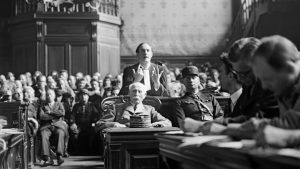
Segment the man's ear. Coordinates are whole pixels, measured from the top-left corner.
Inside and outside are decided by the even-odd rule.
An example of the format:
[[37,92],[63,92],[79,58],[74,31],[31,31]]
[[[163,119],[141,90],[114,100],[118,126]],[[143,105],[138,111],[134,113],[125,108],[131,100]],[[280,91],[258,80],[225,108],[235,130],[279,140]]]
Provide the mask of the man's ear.
[[145,92],[143,96],[143,100],[146,98],[147,94],[147,92]]

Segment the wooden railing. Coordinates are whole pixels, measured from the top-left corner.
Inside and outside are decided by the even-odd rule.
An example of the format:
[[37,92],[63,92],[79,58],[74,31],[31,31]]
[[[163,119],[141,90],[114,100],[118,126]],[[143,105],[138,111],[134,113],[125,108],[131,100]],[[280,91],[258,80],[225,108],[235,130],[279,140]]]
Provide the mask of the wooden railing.
[[[281,8],[289,10],[289,9],[294,10],[298,10],[300,6],[300,1],[298,0],[243,0],[241,4],[241,6],[233,23],[231,30],[228,35],[227,42],[228,46],[229,46],[236,40],[244,36],[248,36],[247,31],[245,30],[249,30],[249,27],[254,26],[251,24],[255,24],[255,20],[259,17],[258,15],[262,14],[261,10],[257,10],[266,7],[266,10],[269,11]],[[293,7],[295,8],[290,8]]]
[[89,13],[94,12],[101,13],[114,16],[119,16],[119,0],[85,0],[88,2],[82,2],[74,0],[65,0],[65,2],[60,4],[50,2],[43,0],[13,0],[13,16],[17,16],[26,14],[31,13],[41,12],[44,13],[66,13],[70,14],[81,13]]
[[252,14],[253,14],[255,7],[256,7],[262,3],[266,3],[264,2],[269,0],[243,0],[241,6],[233,23],[231,30],[229,34],[229,44],[231,44],[236,40],[242,37],[244,34],[245,29],[248,24],[249,21]]

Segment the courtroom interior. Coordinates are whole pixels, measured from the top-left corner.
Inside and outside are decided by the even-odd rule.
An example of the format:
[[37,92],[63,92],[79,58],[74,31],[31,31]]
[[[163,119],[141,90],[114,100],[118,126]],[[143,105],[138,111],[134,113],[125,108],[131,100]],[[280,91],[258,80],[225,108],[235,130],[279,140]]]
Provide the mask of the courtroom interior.
[[174,169],[271,169],[300,168],[300,22],[300,0],[1,0],[0,12],[0,169]]

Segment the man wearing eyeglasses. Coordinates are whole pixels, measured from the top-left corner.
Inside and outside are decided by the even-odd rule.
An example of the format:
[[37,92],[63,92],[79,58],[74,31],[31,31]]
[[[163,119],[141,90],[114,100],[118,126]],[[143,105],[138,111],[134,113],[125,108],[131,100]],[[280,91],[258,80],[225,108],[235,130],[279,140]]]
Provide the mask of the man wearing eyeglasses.
[[231,73],[235,75],[238,82],[243,85],[243,90],[241,95],[237,101],[234,110],[227,115],[227,117],[221,117],[216,119],[212,122],[208,122],[204,123],[203,122],[187,121],[184,125],[184,129],[188,129],[192,122],[194,126],[198,126],[196,130],[190,132],[198,132],[213,133],[217,134],[223,131],[229,123],[241,123],[246,121],[252,117],[265,118],[271,118],[279,116],[278,104],[275,98],[271,92],[267,90],[262,89],[261,83],[258,80],[254,75],[251,68],[251,60],[254,52],[257,48],[260,43],[258,39],[252,38],[243,38],[233,43],[231,47],[227,56],[223,59],[228,62]]
[[260,43],[258,39],[253,38],[243,38],[235,42],[231,47],[227,58],[226,58],[231,66],[231,72],[236,75],[237,81],[241,83],[243,87],[243,91],[240,97],[239,104],[236,110],[235,110],[229,115],[230,119],[225,119],[225,123],[240,123],[245,121],[252,117],[267,118],[271,118],[279,115],[278,112],[279,112],[278,105],[272,92],[264,89],[263,90],[260,82],[254,75],[251,68],[251,60],[254,52],[257,48]]

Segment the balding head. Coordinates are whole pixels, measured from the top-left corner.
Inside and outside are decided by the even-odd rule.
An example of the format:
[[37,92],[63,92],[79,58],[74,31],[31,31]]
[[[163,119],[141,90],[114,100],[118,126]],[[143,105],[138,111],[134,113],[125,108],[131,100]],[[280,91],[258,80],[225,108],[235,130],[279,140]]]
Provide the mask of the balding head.
[[263,87],[274,92],[278,96],[285,94],[287,90],[293,87],[297,81],[300,75],[300,60],[299,53],[295,45],[288,39],[281,36],[276,35],[268,37],[262,39],[262,43],[258,48],[254,55],[252,65],[254,73],[261,81]]
[[294,63],[299,61],[300,60],[300,56],[299,52],[296,47],[291,41],[284,37],[278,35],[262,38],[261,43],[254,55],[253,61],[254,60],[258,58],[262,58],[265,59],[270,66],[279,71],[284,69],[287,70],[291,70],[291,68],[288,63],[288,62],[292,62]]

